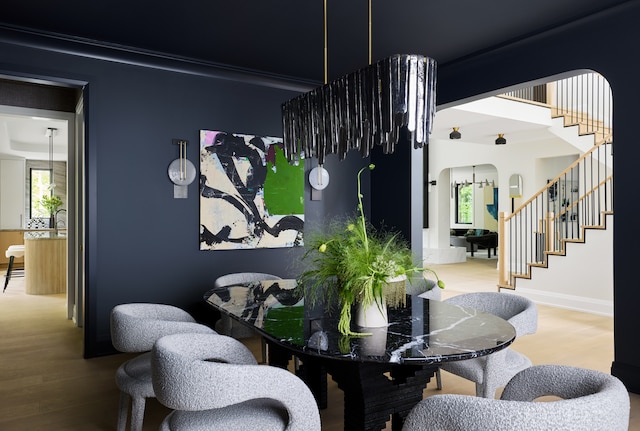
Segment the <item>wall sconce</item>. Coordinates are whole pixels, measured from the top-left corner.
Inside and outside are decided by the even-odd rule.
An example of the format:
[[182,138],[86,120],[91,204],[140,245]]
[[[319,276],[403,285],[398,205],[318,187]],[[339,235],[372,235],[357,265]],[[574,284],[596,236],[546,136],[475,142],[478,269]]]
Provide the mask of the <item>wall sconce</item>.
[[322,165],[318,165],[309,172],[308,180],[311,187],[311,200],[322,200],[322,191],[329,185],[330,177],[328,171],[324,169]]
[[459,139],[461,138],[461,134],[459,131],[459,127],[453,127],[453,131],[449,134],[449,138],[452,139]]
[[431,179],[431,174],[428,174],[428,178],[425,184],[427,187],[427,192],[431,192],[432,187],[436,186],[437,185],[437,181]]
[[504,134],[500,133],[499,135],[498,133],[498,137],[495,141],[495,144],[498,145],[502,145],[506,144],[506,139],[504,138]]
[[170,179],[174,184],[174,199],[188,197],[188,185],[192,183],[195,180],[196,172],[195,166],[187,158],[186,150],[188,141],[183,139],[173,139],[173,143],[179,146],[179,158],[171,162],[168,168],[168,175]]

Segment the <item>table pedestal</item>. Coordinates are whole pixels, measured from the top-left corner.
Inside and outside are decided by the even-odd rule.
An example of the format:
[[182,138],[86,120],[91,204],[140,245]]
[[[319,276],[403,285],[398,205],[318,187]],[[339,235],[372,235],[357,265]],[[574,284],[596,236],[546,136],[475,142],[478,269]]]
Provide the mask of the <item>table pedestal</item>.
[[[434,375],[438,367],[434,365],[418,365],[379,363],[333,359],[308,355],[304,355],[300,357],[302,364],[297,374],[305,381],[316,397],[319,408],[326,408],[327,404],[326,373],[330,375],[344,393],[344,429],[351,431],[370,431],[385,429],[387,421],[392,418],[392,431],[400,431],[405,418],[413,407],[422,400],[424,389]],[[269,343],[269,365],[286,367],[292,356],[290,352],[273,343]]]

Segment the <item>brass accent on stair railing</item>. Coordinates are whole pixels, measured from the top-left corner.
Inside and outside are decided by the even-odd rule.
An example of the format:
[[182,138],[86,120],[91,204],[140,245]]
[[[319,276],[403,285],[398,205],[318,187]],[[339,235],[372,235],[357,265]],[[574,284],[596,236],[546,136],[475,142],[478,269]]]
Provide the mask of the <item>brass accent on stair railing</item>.
[[547,267],[547,255],[554,254],[564,255],[566,242],[583,242],[585,228],[605,228],[605,215],[613,213],[613,169],[612,144],[610,136],[604,136],[598,143],[543,187],[510,215],[503,212],[499,213],[499,287],[513,289],[517,278],[530,278],[532,266]]

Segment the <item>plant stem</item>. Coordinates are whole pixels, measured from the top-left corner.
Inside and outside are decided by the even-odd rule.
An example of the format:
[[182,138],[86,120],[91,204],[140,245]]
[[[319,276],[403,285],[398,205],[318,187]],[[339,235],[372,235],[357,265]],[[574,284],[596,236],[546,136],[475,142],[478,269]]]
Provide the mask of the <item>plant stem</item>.
[[357,184],[358,204],[358,208],[360,212],[360,220],[362,225],[363,243],[365,249],[368,253],[369,248],[368,245],[368,239],[367,235],[366,222],[363,209],[361,187],[361,174],[365,169],[369,169],[368,166],[360,169],[357,175]]

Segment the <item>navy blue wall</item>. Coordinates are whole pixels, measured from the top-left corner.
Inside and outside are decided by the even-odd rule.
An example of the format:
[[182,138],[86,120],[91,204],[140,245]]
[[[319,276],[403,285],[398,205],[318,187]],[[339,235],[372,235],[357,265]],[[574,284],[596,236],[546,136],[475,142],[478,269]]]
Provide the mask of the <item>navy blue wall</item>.
[[[452,64],[444,65],[438,70],[438,104],[444,104],[525,82],[532,81],[575,70],[590,69],[602,74],[611,84],[614,102],[615,170],[614,291],[614,322],[615,356],[611,373],[621,378],[630,390],[640,393],[640,349],[637,342],[637,331],[640,326],[640,292],[637,281],[637,253],[631,249],[635,244],[626,237],[637,228],[637,199],[631,189],[637,177],[640,149],[638,142],[638,123],[640,92],[640,60],[633,50],[634,42],[640,40],[640,1],[631,1],[618,8],[588,20],[581,21],[536,37]],[[597,271],[597,267],[589,270]]]
[[[35,78],[86,86],[87,215],[85,356],[89,357],[112,352],[109,331],[109,311],[118,303],[141,301],[169,303],[186,309],[205,322],[210,313],[203,304],[202,296],[218,275],[238,271],[261,271],[291,278],[297,274],[301,249],[271,249],[228,251],[200,251],[198,181],[189,186],[188,199],[173,199],[173,185],[166,174],[169,163],[178,157],[177,145],[172,144],[173,137],[189,140],[188,158],[199,167],[199,129],[209,129],[272,136],[282,136],[280,103],[298,94],[302,84],[260,78],[187,65],[177,65],[181,70],[166,70],[176,64],[164,60],[161,68],[93,58],[96,54],[114,56],[112,52],[92,50],[79,55],[82,46],[64,46],[66,53],[26,46],[20,36],[0,33],[0,75]],[[363,160],[352,154],[340,164],[331,156],[326,165],[332,171],[331,186],[326,190],[322,201],[309,201],[310,194],[307,185],[306,206],[307,225],[356,208],[355,173]],[[121,53],[129,61],[150,61],[128,53]],[[353,186],[353,193],[345,194],[342,184]],[[27,42],[39,46],[43,41]]]

